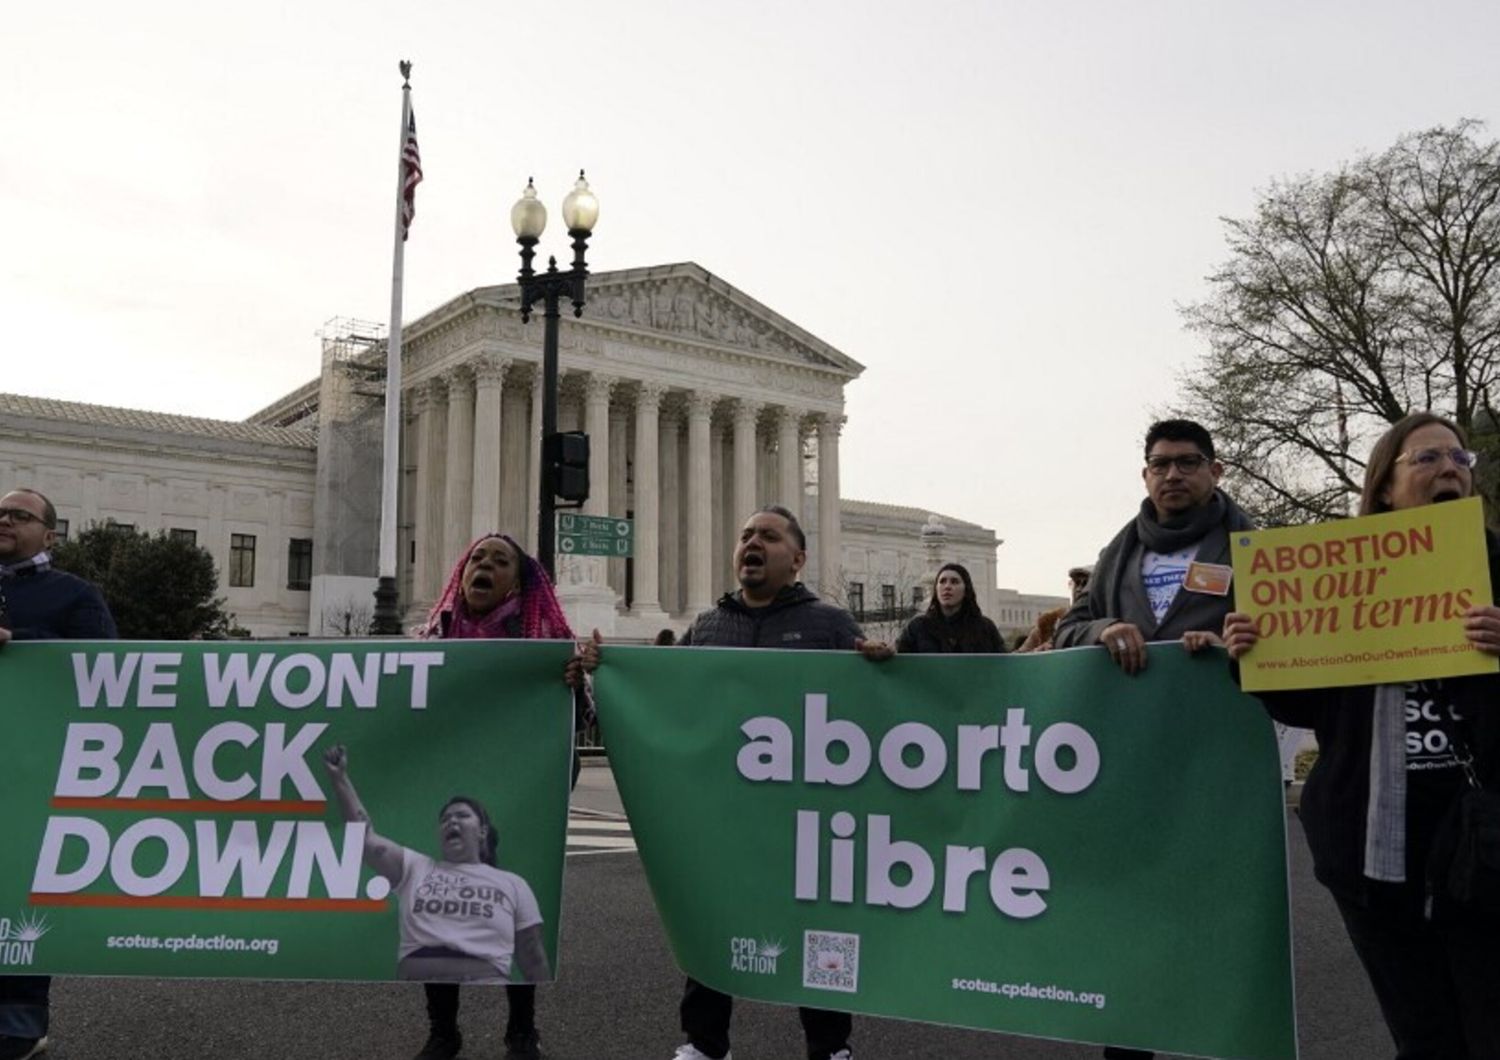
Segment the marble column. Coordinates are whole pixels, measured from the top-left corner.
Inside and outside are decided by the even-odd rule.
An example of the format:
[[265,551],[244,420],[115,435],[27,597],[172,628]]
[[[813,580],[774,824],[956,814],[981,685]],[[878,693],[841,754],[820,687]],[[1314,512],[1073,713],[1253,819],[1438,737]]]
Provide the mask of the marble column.
[[517,386],[513,375],[511,384],[504,387],[501,401],[500,470],[500,526],[521,542],[528,540],[528,487],[530,392],[527,386]]
[[541,479],[541,438],[543,414],[543,375],[541,365],[536,364],[531,385],[531,404],[528,436],[526,525],[524,537],[528,550],[534,555],[538,546]]
[[843,419],[838,413],[828,413],[818,419],[818,466],[820,553],[818,558],[819,592],[824,595],[843,593],[840,522],[841,523],[838,446]]
[[712,580],[709,599],[716,599],[727,590],[731,573],[729,551],[726,546],[728,535],[727,509],[732,500],[730,481],[732,470],[726,462],[728,454],[725,435],[726,423],[711,421],[710,430],[711,521],[710,526]]
[[509,361],[487,355],[474,359],[475,393],[471,538],[501,528],[502,426],[503,380]]
[[758,448],[757,425],[761,404],[741,399],[735,408],[733,423],[733,505],[734,519],[730,528],[729,541],[736,540],[737,530],[757,507],[757,464]]
[[443,573],[443,504],[445,477],[444,449],[447,411],[446,389],[435,379],[414,388],[414,403],[419,419],[418,431],[416,520],[415,537],[417,552],[413,604],[422,604],[435,599]]
[[665,389],[658,384],[643,381],[637,390],[635,414],[634,487],[634,526],[635,530],[632,595],[633,613],[642,618],[662,619],[659,562],[659,523],[663,506],[660,470],[660,403]]
[[675,614],[683,608],[681,587],[683,578],[681,549],[682,497],[681,424],[679,413],[664,410],[660,413],[658,443],[660,470],[660,560],[659,577],[661,606],[666,612]]
[[[589,498],[584,502],[583,512],[590,515],[611,516],[610,478],[610,440],[609,423],[610,399],[617,380],[608,376],[591,373],[585,384],[584,413],[584,430],[589,438]],[[606,581],[606,565],[603,557],[588,557],[583,565],[587,583],[603,586]]]
[[712,529],[713,525],[711,454],[711,417],[714,400],[713,395],[695,390],[688,395],[687,404],[688,416],[687,533],[686,546],[686,610],[694,614],[708,608],[712,601],[713,569]]
[[799,410],[789,407],[782,407],[778,421],[778,483],[776,503],[788,508],[801,520],[804,516],[803,507],[805,502],[803,482],[801,431],[801,414]]
[[474,376],[465,365],[446,372],[444,378],[448,388],[447,432],[443,511],[443,568],[448,568],[456,561],[469,541],[474,483],[475,431]]
[[401,465],[398,489],[398,541],[397,574],[400,608],[408,607],[416,596],[415,581],[416,551],[416,525],[420,508],[419,499],[418,470],[420,419],[411,403],[415,398],[415,391],[407,389],[404,393],[400,442]]
[[[628,515],[629,415],[624,406],[611,407],[609,415],[609,462],[608,481],[611,510],[608,514],[623,518]],[[612,557],[607,562],[607,582],[623,607],[627,593],[626,577],[627,563],[625,557]]]
[[605,516],[611,514],[610,479],[610,440],[609,421],[610,399],[617,380],[609,376],[590,374],[585,385],[585,412],[584,431],[588,434],[590,447],[589,464],[590,491],[583,510],[587,514]]

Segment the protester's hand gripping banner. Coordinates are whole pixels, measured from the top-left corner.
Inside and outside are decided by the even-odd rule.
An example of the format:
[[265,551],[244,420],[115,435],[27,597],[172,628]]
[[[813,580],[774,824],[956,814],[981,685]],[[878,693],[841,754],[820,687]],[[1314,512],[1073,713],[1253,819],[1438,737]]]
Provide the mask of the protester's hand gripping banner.
[[902,656],[878,665],[851,653],[609,647],[595,680],[602,730],[653,893],[679,964],[688,975],[731,995],[1063,1039],[1246,1060],[1296,1056],[1281,778],[1273,728],[1259,704],[1235,689],[1220,651],[1190,658],[1176,645],[1151,645],[1148,670],[1128,678],[1095,648],[1021,656]]
[[1250,691],[1329,687],[1411,681],[1497,672],[1500,661],[1477,651],[1465,638],[1462,617],[1468,607],[1492,604],[1481,499],[1469,499],[1314,525],[1242,532],[1230,535],[1237,608],[1254,617],[1261,638],[1241,663],[1243,687]]
[[572,647],[564,642],[337,642],[256,643],[12,643],[0,651],[0,799],[6,818],[0,853],[0,975],[41,973],[287,979],[512,981],[550,979],[555,972],[572,737],[571,699],[561,674]]

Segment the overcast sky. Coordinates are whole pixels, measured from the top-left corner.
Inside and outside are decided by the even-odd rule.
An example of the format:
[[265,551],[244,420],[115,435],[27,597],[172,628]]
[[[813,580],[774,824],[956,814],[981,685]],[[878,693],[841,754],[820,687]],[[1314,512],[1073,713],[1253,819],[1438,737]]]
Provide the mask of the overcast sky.
[[[318,373],[317,329],[331,316],[388,316],[391,214],[400,99],[396,60],[410,57],[424,171],[406,263],[407,320],[474,286],[512,281],[518,264],[507,211],[531,174],[555,219],[572,175],[584,165],[603,206],[590,261],[599,270],[693,260],[868,366],[848,391],[841,480],[847,497],[924,506],[995,528],[1002,586],[1059,593],[1067,565],[1092,559],[1141,498],[1139,438],[1201,350],[1178,316],[1225,253],[1220,216],[1243,216],[1271,178],[1329,168],[1419,127],[1496,115],[1500,5],[1490,3],[815,2],[500,2],[112,3],[14,4],[5,15],[6,134],[0,141],[2,390],[239,420]],[[564,234],[552,229],[542,249],[564,254]]]

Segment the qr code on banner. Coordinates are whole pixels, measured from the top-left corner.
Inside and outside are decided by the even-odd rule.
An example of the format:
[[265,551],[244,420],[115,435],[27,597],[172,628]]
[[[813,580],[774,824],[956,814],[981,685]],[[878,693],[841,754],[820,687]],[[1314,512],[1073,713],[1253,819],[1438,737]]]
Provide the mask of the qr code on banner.
[[853,934],[813,931],[805,931],[804,936],[803,985],[809,988],[848,992],[857,992],[860,936]]

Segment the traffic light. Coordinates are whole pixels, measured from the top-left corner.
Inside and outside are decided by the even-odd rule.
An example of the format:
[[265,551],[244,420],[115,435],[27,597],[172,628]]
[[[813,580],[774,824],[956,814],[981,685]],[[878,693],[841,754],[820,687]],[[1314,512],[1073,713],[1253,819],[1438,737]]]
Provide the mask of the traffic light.
[[589,439],[587,433],[576,431],[554,433],[544,440],[543,453],[545,464],[550,474],[554,496],[568,502],[581,505],[589,497]]

